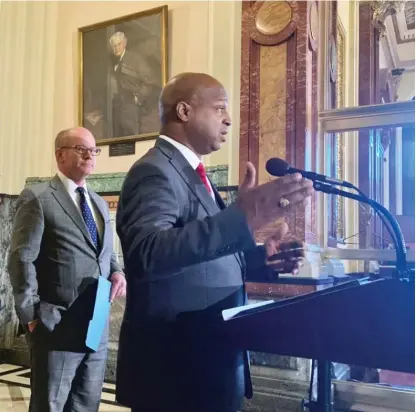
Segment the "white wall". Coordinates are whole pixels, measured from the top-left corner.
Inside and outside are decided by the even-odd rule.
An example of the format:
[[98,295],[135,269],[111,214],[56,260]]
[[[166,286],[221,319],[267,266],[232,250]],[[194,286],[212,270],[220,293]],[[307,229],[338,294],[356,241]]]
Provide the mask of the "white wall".
[[398,101],[408,101],[412,99],[415,95],[415,71],[413,70],[406,70],[402,75],[400,81],[398,91]]

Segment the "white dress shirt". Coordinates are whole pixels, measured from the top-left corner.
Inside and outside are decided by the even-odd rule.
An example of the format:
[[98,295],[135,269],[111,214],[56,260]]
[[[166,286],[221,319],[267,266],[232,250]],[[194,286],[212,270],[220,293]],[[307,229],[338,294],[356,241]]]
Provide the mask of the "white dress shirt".
[[[75,204],[82,217],[82,213],[80,205],[80,195],[76,190],[79,186],[74,182],[62,173],[63,172],[58,171],[57,173],[68,193]],[[100,240],[102,240],[103,230],[103,221],[99,213],[96,208],[93,204],[89,195],[86,183],[82,186],[85,191],[85,195],[87,203],[91,210],[93,215],[94,220],[96,224],[99,237]]]
[[[202,163],[198,156],[191,150],[189,148],[173,139],[169,137],[164,135],[160,135],[159,137],[164,140],[168,142],[178,149],[185,158],[189,163],[194,170],[196,170],[199,164]],[[211,183],[209,179],[207,179],[208,183],[209,187],[210,185],[211,190],[210,194],[214,201],[215,201],[215,196]]]
[[119,66],[120,65],[125,53],[125,49],[117,62],[114,67],[114,72],[116,72]]

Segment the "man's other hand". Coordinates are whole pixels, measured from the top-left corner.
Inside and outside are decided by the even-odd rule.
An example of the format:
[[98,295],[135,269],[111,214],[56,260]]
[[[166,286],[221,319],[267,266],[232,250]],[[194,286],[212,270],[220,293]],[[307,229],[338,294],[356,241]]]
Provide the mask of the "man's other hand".
[[300,240],[288,238],[287,236],[288,230],[288,224],[282,223],[275,234],[266,239],[264,245],[266,252],[266,265],[278,273],[288,273],[297,274],[303,265],[305,254],[305,250],[304,243]]

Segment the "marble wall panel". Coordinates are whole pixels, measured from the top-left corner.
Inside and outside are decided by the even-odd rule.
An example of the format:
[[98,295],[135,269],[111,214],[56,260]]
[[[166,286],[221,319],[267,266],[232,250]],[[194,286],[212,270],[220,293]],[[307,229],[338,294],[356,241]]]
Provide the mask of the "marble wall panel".
[[0,349],[11,347],[17,327],[17,318],[14,309],[14,304],[9,276],[7,270],[7,262],[11,238],[13,219],[15,212],[17,198],[5,195],[0,195]]

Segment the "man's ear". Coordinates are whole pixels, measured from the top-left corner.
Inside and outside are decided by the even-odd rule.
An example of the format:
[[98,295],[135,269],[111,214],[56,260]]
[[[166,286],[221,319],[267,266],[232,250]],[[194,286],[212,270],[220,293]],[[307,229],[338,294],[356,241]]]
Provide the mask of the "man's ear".
[[188,122],[189,118],[189,114],[191,109],[190,105],[185,102],[181,101],[182,102],[178,102],[176,106],[176,113],[179,119],[183,122]]
[[58,163],[62,162],[63,156],[63,151],[58,149],[58,150],[55,151],[55,156],[57,164]]

